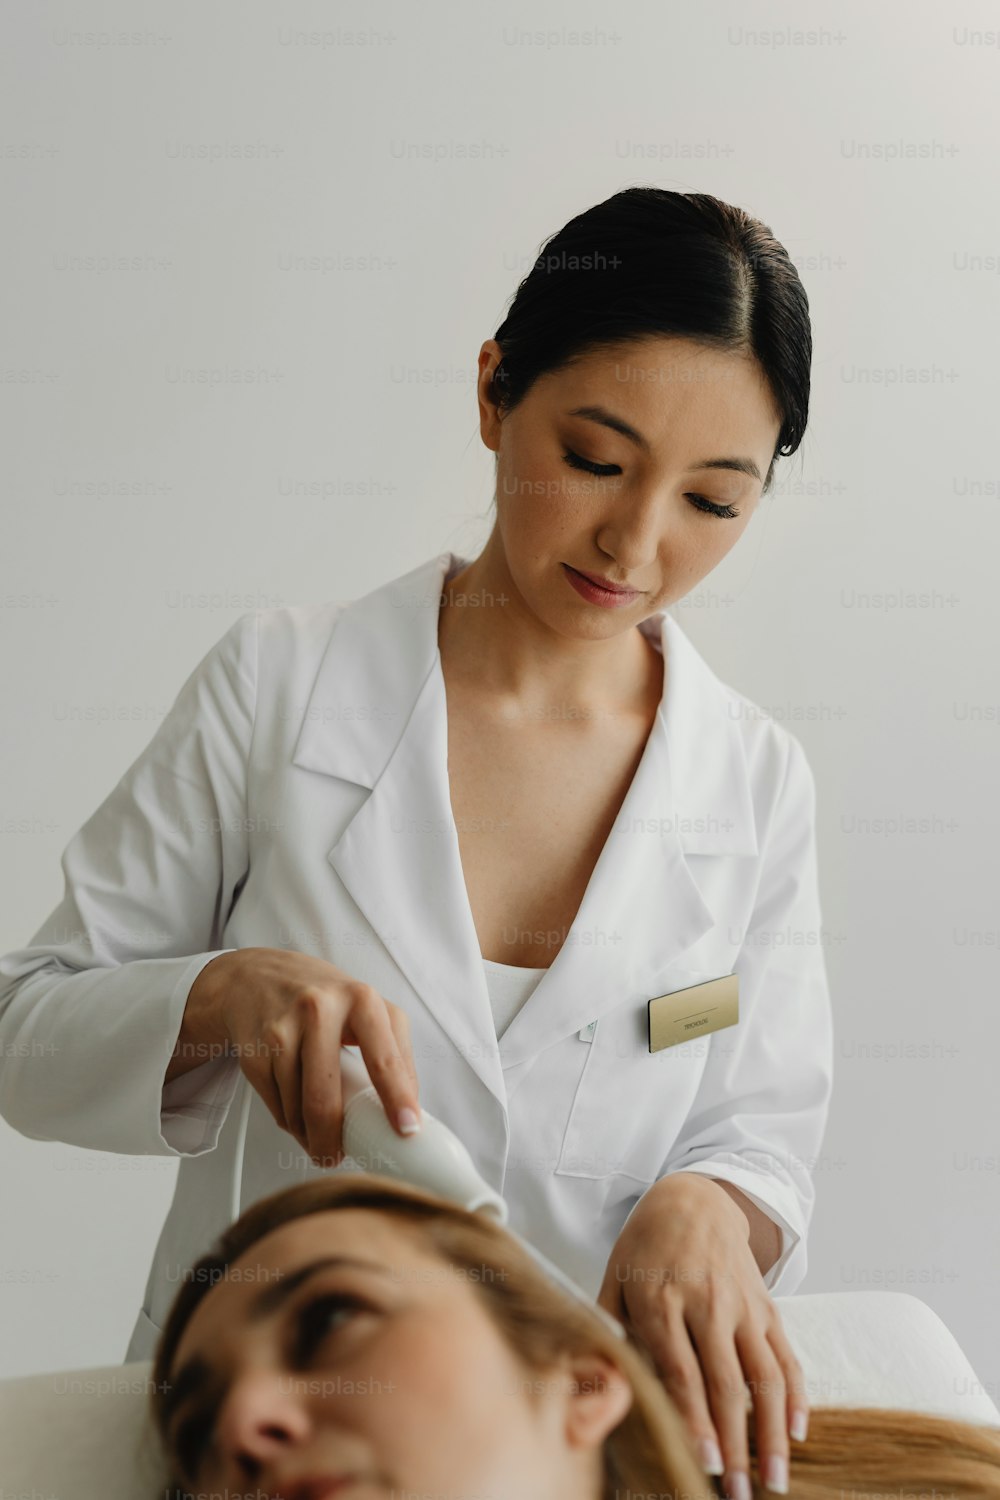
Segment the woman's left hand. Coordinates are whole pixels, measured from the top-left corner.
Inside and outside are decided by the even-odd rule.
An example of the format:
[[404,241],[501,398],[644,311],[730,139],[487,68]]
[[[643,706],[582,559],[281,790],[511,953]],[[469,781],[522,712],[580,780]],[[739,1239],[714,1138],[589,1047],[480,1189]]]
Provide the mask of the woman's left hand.
[[749,1222],[737,1203],[711,1178],[691,1172],[669,1174],[652,1185],[633,1210],[612,1251],[597,1301],[627,1326],[650,1353],[663,1382],[692,1435],[707,1472],[725,1471],[724,1486],[733,1500],[751,1500],[747,1419],[747,1384],[754,1410],[758,1461],[763,1483],[773,1490],[787,1493],[788,1435],[794,1412],[808,1413],[804,1376],[749,1246]]

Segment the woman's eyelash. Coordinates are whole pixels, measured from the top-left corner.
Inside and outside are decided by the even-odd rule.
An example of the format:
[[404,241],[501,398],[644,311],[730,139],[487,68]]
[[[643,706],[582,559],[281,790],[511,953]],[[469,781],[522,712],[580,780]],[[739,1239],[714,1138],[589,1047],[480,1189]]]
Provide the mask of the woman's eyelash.
[[[294,1341],[294,1357],[299,1361],[309,1358],[326,1334],[328,1324],[327,1313],[349,1309],[353,1311],[370,1310],[370,1304],[356,1295],[338,1292],[321,1295],[306,1305],[297,1319]],[[205,1445],[213,1432],[214,1418],[209,1412],[201,1412],[194,1415],[180,1426],[174,1441],[174,1448],[187,1474],[193,1478],[197,1477],[197,1468],[205,1453]]]
[[568,450],[563,455],[564,461],[573,467],[585,470],[596,475],[608,476],[618,472],[618,465],[600,465],[589,462],[570,450]]
[[[619,471],[617,465],[598,465],[586,460],[571,450],[567,450],[563,456],[565,462],[572,467],[584,470],[600,477],[607,477]],[[741,513],[730,505],[719,505],[697,494],[688,493],[686,497],[697,508],[711,514],[725,518],[735,518]]]
[[696,508],[706,510],[712,514],[726,518],[735,518],[741,513],[728,504],[721,506],[714,503],[697,494],[688,493],[686,497]]

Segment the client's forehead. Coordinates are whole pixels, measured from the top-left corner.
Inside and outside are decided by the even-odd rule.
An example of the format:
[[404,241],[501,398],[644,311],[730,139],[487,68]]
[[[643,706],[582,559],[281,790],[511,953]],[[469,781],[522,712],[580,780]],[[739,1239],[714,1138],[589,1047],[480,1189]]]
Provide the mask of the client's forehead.
[[418,1250],[414,1237],[405,1224],[378,1210],[352,1207],[319,1211],[298,1217],[280,1225],[260,1238],[231,1264],[235,1266],[255,1264],[292,1270],[292,1260],[321,1248],[331,1253],[361,1253],[367,1248],[373,1258],[417,1254]]
[[433,1251],[419,1242],[414,1228],[374,1209],[347,1208],[310,1213],[282,1224],[261,1237],[222,1271],[211,1273],[211,1285],[189,1319],[171,1362],[176,1371],[193,1352],[212,1348],[215,1339],[236,1324],[241,1324],[264,1289],[291,1280],[302,1267],[329,1257],[348,1257],[386,1268],[399,1283],[405,1280],[406,1267],[437,1261]]

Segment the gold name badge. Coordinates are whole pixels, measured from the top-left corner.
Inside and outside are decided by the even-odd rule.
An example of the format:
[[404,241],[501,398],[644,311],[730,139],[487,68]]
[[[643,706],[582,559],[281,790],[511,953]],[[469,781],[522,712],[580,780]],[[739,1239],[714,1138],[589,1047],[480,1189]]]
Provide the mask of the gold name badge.
[[738,1023],[738,976],[733,973],[648,1000],[649,1053],[653,1053],[691,1039]]

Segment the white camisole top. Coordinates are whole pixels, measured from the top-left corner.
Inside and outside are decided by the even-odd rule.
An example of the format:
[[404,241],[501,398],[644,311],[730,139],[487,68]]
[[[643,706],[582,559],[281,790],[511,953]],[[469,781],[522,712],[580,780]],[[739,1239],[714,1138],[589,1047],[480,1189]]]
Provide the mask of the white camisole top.
[[539,982],[546,969],[515,966],[482,959],[497,1038],[501,1037]]

